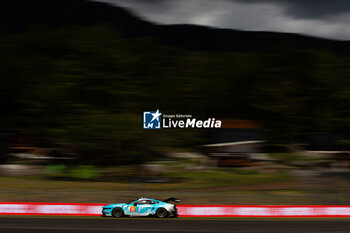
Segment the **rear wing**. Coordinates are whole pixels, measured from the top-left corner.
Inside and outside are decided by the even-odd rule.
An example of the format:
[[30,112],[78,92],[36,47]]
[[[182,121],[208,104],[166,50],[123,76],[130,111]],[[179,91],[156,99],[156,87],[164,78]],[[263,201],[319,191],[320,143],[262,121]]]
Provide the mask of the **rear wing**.
[[173,197],[163,200],[163,202],[168,202],[166,203],[172,202],[177,203],[181,202],[181,199],[177,198],[174,198]]

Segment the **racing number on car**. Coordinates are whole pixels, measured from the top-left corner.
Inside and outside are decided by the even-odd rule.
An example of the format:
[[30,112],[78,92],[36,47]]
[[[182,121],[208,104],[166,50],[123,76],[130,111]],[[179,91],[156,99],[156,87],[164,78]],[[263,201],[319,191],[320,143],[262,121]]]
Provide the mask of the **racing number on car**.
[[135,206],[131,206],[129,211],[132,212],[136,212],[136,207]]

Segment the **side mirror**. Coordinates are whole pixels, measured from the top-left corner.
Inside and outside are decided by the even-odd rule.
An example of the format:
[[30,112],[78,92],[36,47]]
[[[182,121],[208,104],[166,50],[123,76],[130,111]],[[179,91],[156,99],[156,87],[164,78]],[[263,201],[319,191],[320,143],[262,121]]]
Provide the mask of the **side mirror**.
[[137,206],[137,203],[134,203],[133,206]]

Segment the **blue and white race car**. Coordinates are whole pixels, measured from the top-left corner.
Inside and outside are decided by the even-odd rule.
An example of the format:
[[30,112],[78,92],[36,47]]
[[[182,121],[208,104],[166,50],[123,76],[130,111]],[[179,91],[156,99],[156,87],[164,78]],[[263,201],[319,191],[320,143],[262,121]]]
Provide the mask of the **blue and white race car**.
[[117,218],[125,216],[135,217],[142,216],[154,216],[159,218],[172,217],[178,217],[177,209],[175,204],[168,203],[170,202],[177,203],[181,201],[181,200],[177,198],[169,198],[163,201],[155,200],[157,199],[143,198],[139,198],[126,203],[121,203],[111,204],[103,207],[102,216],[112,216]]

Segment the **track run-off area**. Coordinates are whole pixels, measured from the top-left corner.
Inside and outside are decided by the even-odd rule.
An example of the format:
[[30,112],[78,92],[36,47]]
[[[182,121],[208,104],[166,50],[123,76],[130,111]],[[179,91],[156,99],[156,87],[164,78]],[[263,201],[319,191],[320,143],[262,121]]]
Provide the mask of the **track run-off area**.
[[314,233],[327,232],[348,233],[350,228],[350,219],[292,219],[252,219],[242,219],[236,218],[218,219],[210,218],[192,219],[188,218],[168,219],[140,218],[128,218],[116,219],[112,218],[90,217],[48,217],[42,216],[38,217],[25,216],[27,217],[0,216],[0,233],[32,233],[43,233],[49,232],[54,233],[63,232],[67,233],[80,232],[98,233],[99,232],[126,232],[130,233],[149,232],[164,232],[168,233],[187,232],[205,232],[219,233],[223,232],[244,233],[284,233],[282,232]]
[[[225,205],[177,205],[178,213],[180,217],[339,217],[345,217],[350,218],[350,206],[286,206],[257,206]],[[108,204],[84,203],[43,203],[21,202],[0,202],[0,215],[53,215],[94,216],[100,216],[102,213],[102,207]]]

